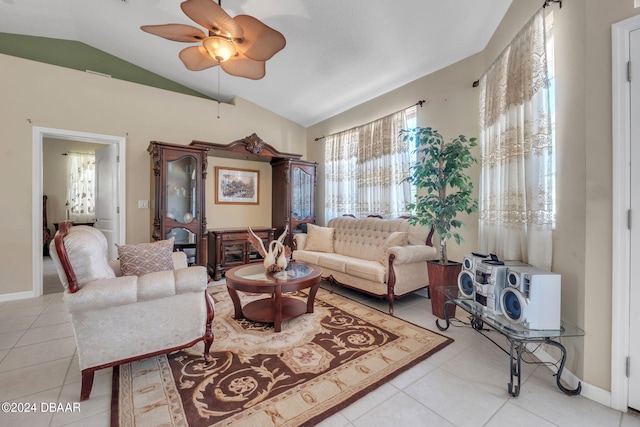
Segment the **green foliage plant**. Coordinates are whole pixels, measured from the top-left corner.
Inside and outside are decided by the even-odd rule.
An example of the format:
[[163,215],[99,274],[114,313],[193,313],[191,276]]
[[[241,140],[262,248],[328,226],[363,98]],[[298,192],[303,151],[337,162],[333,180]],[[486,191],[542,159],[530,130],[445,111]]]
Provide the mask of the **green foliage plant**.
[[399,131],[403,141],[415,144],[415,152],[417,156],[417,163],[411,166],[409,176],[404,179],[417,188],[416,202],[408,205],[408,209],[413,213],[409,223],[433,227],[438,234],[440,241],[439,261],[441,265],[449,264],[446,246],[447,239],[453,238],[458,245],[464,240],[457,230],[466,225],[455,217],[461,212],[472,213],[478,211],[478,201],[471,196],[474,187],[470,177],[466,174],[466,170],[478,161],[471,154],[471,148],[477,145],[476,138],[468,138],[462,135],[447,142],[438,132],[430,127],[417,127],[417,128]]

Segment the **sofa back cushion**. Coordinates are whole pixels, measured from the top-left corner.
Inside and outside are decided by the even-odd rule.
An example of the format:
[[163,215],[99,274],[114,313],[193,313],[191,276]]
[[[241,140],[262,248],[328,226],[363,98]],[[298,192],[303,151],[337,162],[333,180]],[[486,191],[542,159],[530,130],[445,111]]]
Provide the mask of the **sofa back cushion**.
[[[334,252],[340,254],[373,261],[380,261],[386,258],[385,244],[389,235],[395,232],[405,232],[408,245],[424,245],[429,232],[423,227],[411,226],[406,219],[389,219],[367,218],[337,217],[330,220],[327,227],[335,228],[334,241]],[[404,236],[401,240],[404,242]]]

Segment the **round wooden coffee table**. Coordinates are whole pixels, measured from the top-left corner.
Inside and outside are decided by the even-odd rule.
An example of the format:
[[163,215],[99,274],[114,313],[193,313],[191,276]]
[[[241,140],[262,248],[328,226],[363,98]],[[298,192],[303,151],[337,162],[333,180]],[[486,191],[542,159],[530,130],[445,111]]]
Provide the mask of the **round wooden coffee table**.
[[[236,319],[243,318],[256,322],[273,323],[275,332],[280,332],[282,322],[299,316],[306,313],[313,313],[315,296],[319,287],[322,272],[322,268],[301,263],[292,262],[285,271],[275,273],[267,272],[262,263],[238,266],[227,271],[225,275],[227,288],[234,305]],[[242,307],[237,291],[270,294],[270,297],[251,302]],[[306,288],[310,288],[306,303],[300,299],[283,295],[283,293],[299,291]]]

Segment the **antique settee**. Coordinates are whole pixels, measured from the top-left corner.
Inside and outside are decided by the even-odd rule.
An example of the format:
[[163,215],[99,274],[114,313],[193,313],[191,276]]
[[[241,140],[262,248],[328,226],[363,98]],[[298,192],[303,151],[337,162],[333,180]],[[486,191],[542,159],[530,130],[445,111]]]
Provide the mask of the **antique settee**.
[[209,350],[213,340],[211,325],[214,315],[213,299],[206,291],[208,279],[205,266],[188,267],[185,254],[181,252],[173,252],[173,240],[119,247],[120,260],[108,262],[106,237],[98,230],[88,226],[71,226],[71,222],[63,222],[51,243],[50,252],[65,290],[63,300],[71,316],[76,341],[82,380],[80,400],[86,400],[90,396],[95,371],[101,369],[192,346],[201,340],[204,340],[204,357],[207,362],[212,360]]
[[432,231],[425,227],[412,225],[405,219],[355,218],[347,216],[330,219],[326,228],[308,224],[307,233],[294,234],[295,248],[292,255],[293,260],[320,266],[323,270],[323,278],[332,283],[358,290],[371,295],[387,299],[389,304],[389,313],[393,314],[393,299],[429,286],[426,260],[437,258],[437,251],[431,244]]

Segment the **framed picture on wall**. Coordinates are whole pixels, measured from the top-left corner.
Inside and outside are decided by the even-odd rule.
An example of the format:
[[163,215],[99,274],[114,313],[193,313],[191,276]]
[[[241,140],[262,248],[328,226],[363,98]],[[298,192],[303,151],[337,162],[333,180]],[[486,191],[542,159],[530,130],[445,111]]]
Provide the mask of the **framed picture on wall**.
[[255,170],[221,167],[215,167],[215,183],[216,187],[215,196],[215,204],[259,204],[259,170]]

